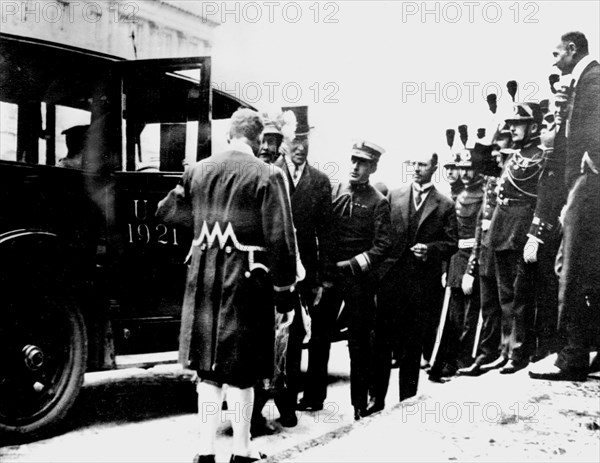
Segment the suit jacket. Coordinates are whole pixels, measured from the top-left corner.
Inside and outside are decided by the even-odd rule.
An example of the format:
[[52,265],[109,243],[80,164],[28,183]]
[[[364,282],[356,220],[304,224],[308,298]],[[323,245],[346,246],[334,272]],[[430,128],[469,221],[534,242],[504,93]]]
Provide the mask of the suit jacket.
[[567,123],[567,147],[565,179],[568,188],[572,187],[574,182],[580,174],[580,165],[583,154],[587,151],[596,166],[600,165],[600,125],[600,65],[597,61],[593,61],[585,68],[576,84],[572,112]]
[[[419,267],[419,277],[425,275],[429,278],[439,280],[442,270],[442,261],[450,259],[457,249],[457,222],[454,203],[451,199],[443,195],[433,186],[426,199],[414,239],[409,238],[409,216],[412,185],[408,184],[387,194],[391,209],[392,231],[392,239],[393,245],[391,253],[381,266],[378,273],[380,279],[386,277],[390,271],[399,271],[408,276],[412,273],[412,269]],[[408,249],[418,242],[428,245],[427,261],[423,262],[417,261]]]
[[305,283],[310,287],[320,284],[324,278],[329,278],[333,269],[329,251],[330,250],[332,218],[331,185],[328,177],[317,169],[307,163],[298,183],[295,187],[283,155],[274,164],[280,167],[288,178],[293,219],[296,231],[299,252],[301,261],[306,271]]

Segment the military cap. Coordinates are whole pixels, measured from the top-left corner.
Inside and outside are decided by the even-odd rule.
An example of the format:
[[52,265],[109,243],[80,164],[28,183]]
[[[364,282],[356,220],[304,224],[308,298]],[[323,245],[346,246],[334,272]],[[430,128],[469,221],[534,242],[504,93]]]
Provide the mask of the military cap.
[[383,148],[373,143],[365,141],[358,141],[353,144],[351,154],[352,156],[371,161],[378,162],[380,157],[385,151]]
[[508,122],[525,121],[530,121],[540,123],[543,118],[543,114],[540,107],[539,103],[531,102],[527,102],[523,103],[515,104],[513,108],[513,115],[505,119],[507,123]]

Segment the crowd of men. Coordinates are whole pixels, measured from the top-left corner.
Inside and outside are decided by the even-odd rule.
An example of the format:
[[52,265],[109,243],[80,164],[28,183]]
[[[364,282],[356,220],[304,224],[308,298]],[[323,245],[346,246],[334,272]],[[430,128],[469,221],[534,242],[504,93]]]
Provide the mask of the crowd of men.
[[[600,260],[600,65],[589,57],[585,35],[578,32],[563,34],[553,56],[562,76],[552,101],[520,103],[486,144],[483,135],[474,146],[467,148],[466,126],[458,127],[463,147],[446,164],[433,152],[417,155],[406,162],[414,171],[413,182],[393,190],[369,182],[385,149],[369,141],[359,141],[350,148],[350,177],[332,187],[327,176],[308,164],[310,129],[305,111],[296,107],[265,118],[250,109],[240,109],[232,116],[229,150],[187,168],[179,185],[159,204],[158,217],[193,223],[194,231],[182,317],[180,361],[197,372],[200,443],[194,462],[214,462],[218,412],[226,390],[228,406],[240,410],[253,402],[252,420],[233,420],[232,462],[254,461],[262,457],[250,449],[250,437],[274,432],[261,412],[267,399],[274,396],[283,426],[296,426],[295,410],[319,411],[326,400],[329,351],[341,318],[346,326],[350,359],[350,397],[356,420],[384,409],[391,368],[399,367],[399,401],[416,396],[420,369],[427,366],[430,380],[442,382],[454,374],[476,376],[494,369],[509,375],[536,361],[528,374],[535,379],[585,380],[590,369],[589,352],[598,345]],[[431,180],[438,168],[444,168],[451,183],[452,199],[439,192]],[[303,343],[308,340],[308,366],[301,401],[300,362]],[[447,131],[449,146],[453,145],[455,130]]]

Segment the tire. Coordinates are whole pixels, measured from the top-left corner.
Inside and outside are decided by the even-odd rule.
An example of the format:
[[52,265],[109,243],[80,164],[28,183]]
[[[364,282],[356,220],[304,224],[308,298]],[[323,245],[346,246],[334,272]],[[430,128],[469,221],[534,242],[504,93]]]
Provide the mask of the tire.
[[45,436],[56,430],[71,408],[77,397],[83,383],[87,357],[87,337],[83,318],[77,306],[69,298],[37,287],[28,294],[12,290],[0,309],[0,433],[12,440],[24,441]]

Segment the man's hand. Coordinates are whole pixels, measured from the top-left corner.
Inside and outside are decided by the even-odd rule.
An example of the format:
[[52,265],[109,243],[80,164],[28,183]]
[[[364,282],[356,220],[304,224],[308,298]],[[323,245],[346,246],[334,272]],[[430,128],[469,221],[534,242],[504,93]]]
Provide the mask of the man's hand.
[[418,260],[425,262],[427,259],[428,248],[426,244],[418,243],[413,246],[410,249]]
[[474,277],[471,275],[465,273],[463,276],[461,283],[461,287],[464,294],[468,296],[472,295],[474,283]]
[[489,230],[491,222],[491,220],[487,219],[483,219],[481,223],[481,227],[483,232],[485,232]]
[[276,314],[276,330],[281,330],[286,328],[290,326],[294,320],[295,312],[296,311],[292,310],[284,313],[280,313]]
[[594,162],[590,157],[588,152],[586,151],[583,156],[581,161],[580,170],[580,171],[583,175],[588,169],[592,172],[597,175],[600,173],[597,167]]
[[539,247],[539,241],[531,237],[529,237],[527,242],[524,247],[523,254],[524,261],[527,263],[533,263],[537,262],[537,255]]
[[311,337],[311,333],[312,321],[310,316],[306,307],[302,306],[301,308],[301,312],[304,330],[305,330],[305,336],[303,340],[303,344],[305,344],[309,342]]
[[348,277],[356,275],[360,272],[360,268],[358,264],[354,264],[352,260],[341,261],[336,263],[336,267],[342,276]]
[[443,288],[445,288],[447,283],[447,272],[444,272],[441,277],[441,283]]

